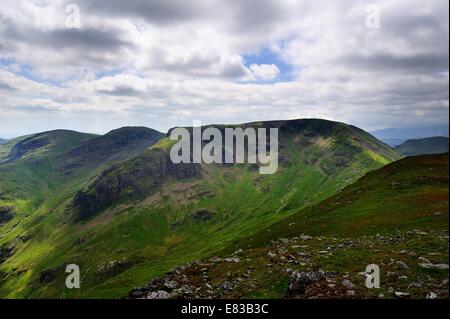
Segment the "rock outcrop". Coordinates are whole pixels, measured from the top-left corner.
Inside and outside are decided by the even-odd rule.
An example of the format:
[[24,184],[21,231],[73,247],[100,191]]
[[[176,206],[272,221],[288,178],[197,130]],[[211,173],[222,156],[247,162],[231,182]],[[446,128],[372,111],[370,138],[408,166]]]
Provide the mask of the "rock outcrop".
[[0,226],[8,222],[14,218],[15,216],[15,212],[13,207],[9,206],[3,206],[5,207],[0,207]]
[[14,244],[5,244],[1,246],[0,247],[0,264],[4,263],[6,260],[14,254],[15,246]]
[[171,160],[169,154],[163,150],[155,149],[146,152],[140,156],[118,165],[115,165],[101,173],[87,188],[78,192],[71,203],[76,212],[75,219],[79,221],[86,220],[94,216],[114,203],[125,200],[137,199],[154,194],[162,184],[164,180],[171,177],[181,180],[200,176],[200,166],[197,164],[174,164]]

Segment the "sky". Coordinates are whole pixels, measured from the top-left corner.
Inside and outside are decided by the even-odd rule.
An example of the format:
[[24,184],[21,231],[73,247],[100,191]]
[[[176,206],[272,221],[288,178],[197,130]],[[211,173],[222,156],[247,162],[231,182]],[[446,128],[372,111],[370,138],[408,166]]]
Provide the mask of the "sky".
[[188,126],[198,120],[205,124],[221,123],[226,124],[275,119],[320,118],[344,122],[369,130],[391,127],[410,127],[449,124],[449,1],[445,0],[326,0],[126,0],[95,1],[88,0],[2,0],[0,14],[0,137],[6,138],[60,128],[103,134],[121,126],[147,126],[164,132],[175,126]]

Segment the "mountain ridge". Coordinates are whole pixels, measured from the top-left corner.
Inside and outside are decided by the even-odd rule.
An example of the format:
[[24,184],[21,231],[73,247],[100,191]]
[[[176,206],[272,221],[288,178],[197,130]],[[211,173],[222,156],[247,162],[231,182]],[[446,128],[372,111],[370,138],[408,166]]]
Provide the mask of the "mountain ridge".
[[[400,158],[396,152],[363,130],[343,123],[313,119],[302,120],[257,122],[249,125],[256,127],[278,127],[280,131],[280,165],[277,173],[270,176],[258,175],[257,165],[201,165],[196,169],[175,171],[168,166],[167,156],[171,143],[166,135],[130,158],[116,161],[87,161],[88,165],[70,170],[61,170],[62,161],[73,150],[100,137],[92,137],[62,153],[44,155],[42,159],[28,155],[16,161],[0,165],[0,205],[14,207],[16,213],[12,220],[1,226],[0,247],[4,247],[10,256],[0,265],[0,269],[4,274],[0,288],[0,296],[85,298],[121,297],[133,287],[158,276],[173,267],[199,259],[211,257],[236,242],[287,218],[299,210],[318,203],[354,182],[365,174]],[[84,270],[83,291],[64,291],[63,264],[76,263]],[[18,238],[30,238],[25,243]]]
[[[283,140],[289,139],[290,135],[302,132],[303,136],[295,138],[301,139],[303,144],[298,147],[307,148],[314,144],[313,139],[319,137],[323,139],[331,138],[346,139],[350,135],[354,140],[341,143],[346,152],[339,150],[334,151],[336,156],[328,164],[325,160],[319,163],[322,171],[332,170],[334,166],[346,166],[351,159],[348,155],[350,151],[356,153],[360,152],[357,146],[352,146],[352,142],[358,143],[359,147],[365,148],[376,154],[385,154],[391,160],[396,158],[396,154],[382,143],[377,143],[369,134],[358,128],[341,123],[315,119],[304,119],[300,120],[257,122],[247,123],[234,126],[245,128],[249,127],[266,128],[279,128],[280,140],[283,148]],[[155,191],[154,184],[147,188],[137,179],[150,177],[139,168],[129,174],[129,170],[133,171],[133,163],[139,166],[144,162],[152,159],[151,154],[160,154],[154,158],[157,162],[156,167],[165,156],[164,162],[168,162],[168,154],[162,155],[161,150],[149,150],[147,158],[141,156],[126,163],[128,170],[121,170],[116,167],[112,170],[103,172],[86,191],[80,191],[74,199],[73,207],[78,209],[78,215],[89,216],[95,213],[94,207],[107,206],[120,198],[126,199],[125,193],[132,193],[135,198],[139,193],[142,197],[145,193],[144,189]],[[193,166],[183,165],[187,177],[200,176],[194,172],[198,169],[191,170]],[[282,148],[280,152],[283,160],[289,158]],[[117,185],[115,192],[109,187],[103,186],[111,184]],[[214,127],[223,130],[223,125]],[[310,161],[319,161],[316,157]],[[212,126],[206,126],[201,129],[206,129]],[[85,215],[84,209],[90,212]],[[180,174],[182,170],[175,170]],[[126,190],[128,187],[134,191]],[[152,171],[148,166],[147,171]],[[112,178],[107,177],[112,174]],[[128,181],[128,186],[124,181]]]
[[436,154],[445,153],[449,151],[449,137],[437,136],[439,137],[432,137],[428,138],[418,139],[409,140],[395,147],[395,149],[400,155],[405,156],[410,156],[430,154]]
[[425,127],[399,128],[390,128],[379,130],[369,132],[374,136],[387,144],[392,147],[397,146],[411,139],[417,139],[433,137],[438,136],[449,136],[449,128],[448,124],[446,125],[440,125]]

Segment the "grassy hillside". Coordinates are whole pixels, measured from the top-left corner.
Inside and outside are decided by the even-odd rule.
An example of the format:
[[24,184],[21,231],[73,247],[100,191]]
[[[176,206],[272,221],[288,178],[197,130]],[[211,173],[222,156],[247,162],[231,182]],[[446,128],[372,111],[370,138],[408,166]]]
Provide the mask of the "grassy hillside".
[[252,237],[253,244],[263,244],[275,238],[284,237],[290,237],[303,233],[314,235],[337,235],[350,236],[373,235],[381,233],[419,229],[424,231],[448,229],[448,173],[449,167],[448,154],[440,155],[426,155],[406,158],[390,164],[378,170],[370,172],[355,183],[345,188],[337,194],[328,198],[319,204],[297,212],[282,222],[270,226],[270,232],[263,230]]
[[[337,194],[309,208],[301,209],[285,219],[236,242],[216,255],[220,258],[206,259],[178,267],[163,277],[149,283],[143,288],[134,289],[129,296],[133,298],[140,298],[159,290],[166,291],[171,298],[185,297],[196,298],[351,298],[424,298],[433,294],[439,298],[448,298],[448,211],[448,155],[430,155],[403,159],[371,172]],[[370,263],[379,264],[381,272],[381,288],[369,290],[365,286],[365,277],[361,274]],[[316,277],[312,282],[295,282],[293,274],[308,274]],[[298,286],[304,286],[304,291],[288,288],[294,282]]]
[[[55,231],[52,216],[53,210],[70,197],[81,187],[104,169],[121,160],[126,160],[153,145],[163,134],[147,128],[123,128],[101,136],[87,134],[64,130],[51,131],[17,138],[9,141],[5,144],[0,146],[0,210],[9,211],[8,223],[2,222],[0,230],[0,249],[16,254],[22,245],[30,240],[35,244],[48,234]],[[64,216],[58,221],[64,223]],[[35,258],[29,254],[26,258]]]
[[432,137],[428,138],[409,140],[402,144],[395,147],[396,151],[403,156],[409,156],[429,154],[436,154],[445,153],[449,151],[449,137]]
[[[161,174],[160,170],[167,166],[155,164],[163,158],[155,154],[167,154],[170,143],[161,139],[153,148],[130,160],[107,167],[103,161],[92,169],[90,164],[81,169],[77,167],[68,174],[61,166],[69,153],[96,139],[91,137],[62,154],[55,156],[42,177],[12,171],[7,175],[6,165],[19,165],[10,162],[0,165],[0,173],[5,176],[0,182],[0,187],[6,195],[0,202],[0,206],[13,206],[17,213],[14,219],[0,227],[0,246],[12,253],[0,265],[1,276],[0,295],[7,297],[119,297],[127,294],[131,288],[163,273],[176,265],[211,256],[232,246],[236,240],[248,237],[294,214],[300,209],[317,203],[353,182],[369,171],[381,167],[399,157],[395,152],[362,130],[345,124],[319,120],[299,120],[297,121],[253,123],[247,125],[259,127],[278,127],[280,131],[280,170],[273,176],[260,176],[255,165],[202,165],[199,174],[185,175],[183,169],[172,174]],[[76,263],[82,268],[82,289],[68,291],[64,285],[64,266],[68,263]],[[95,202],[99,198],[106,198],[85,220],[77,219],[76,200],[78,194],[84,194],[83,203]],[[33,153],[21,155],[22,168],[31,170],[35,159]],[[156,175],[142,175],[141,167],[154,169]],[[38,184],[21,189],[18,185],[32,185],[34,179]],[[84,206],[77,213],[86,211]]]
[[93,135],[63,130],[57,130],[18,138],[10,141],[6,144],[1,146],[0,151],[0,192],[6,193],[10,194],[11,199],[23,199],[20,203],[27,206],[28,213],[32,210],[36,209],[41,202],[49,198],[52,198],[59,185],[67,180],[66,176],[57,168],[60,162],[59,157],[73,148],[81,144],[96,136]]

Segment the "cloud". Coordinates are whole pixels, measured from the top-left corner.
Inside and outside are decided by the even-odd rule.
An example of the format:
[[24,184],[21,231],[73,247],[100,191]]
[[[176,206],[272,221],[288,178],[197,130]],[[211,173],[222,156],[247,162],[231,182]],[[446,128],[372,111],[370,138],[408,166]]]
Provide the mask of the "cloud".
[[[208,123],[233,123],[278,118],[319,117],[346,122],[371,129],[395,126],[429,125],[448,122],[449,44],[448,1],[431,0],[425,5],[420,0],[340,0],[332,1],[260,0],[238,1],[207,0],[187,1],[175,0],[79,1],[81,29],[65,28],[67,0],[40,1],[4,0],[0,20],[0,112],[11,124],[10,131],[19,134],[29,129],[46,130],[49,122],[81,130],[108,130],[121,125],[147,125],[163,130],[175,125],[189,125],[193,118]],[[366,5],[374,3],[380,7],[380,29],[368,29],[365,23],[367,16]],[[26,117],[32,117],[34,125],[30,125]],[[248,56],[252,56],[251,62],[246,62]]]
[[[134,0],[125,2],[120,0],[99,1],[85,0],[80,0],[79,3],[83,11],[90,12],[91,14],[121,17],[125,16],[130,17],[139,17],[143,18],[148,22],[152,24],[160,24],[179,23],[206,16],[210,10],[207,9],[214,9],[214,4],[218,1],[212,0],[189,1],[175,0],[154,0],[150,1],[146,0]],[[71,3],[69,0],[67,3]]]
[[10,85],[9,84],[0,82],[0,90],[3,91],[8,91],[10,92],[15,91],[15,88]]
[[258,79],[265,80],[273,80],[279,75],[280,71],[278,67],[274,64],[259,64],[261,65],[255,64],[250,64],[250,69],[255,77]]
[[350,55],[336,60],[337,63],[343,63],[351,68],[358,68],[362,69],[404,72],[416,72],[422,74],[428,72],[434,73],[437,72],[441,72],[449,68],[449,56],[442,52],[437,54],[430,52],[429,53],[403,56],[398,56],[394,54],[388,54],[384,53],[365,56],[361,55]]

